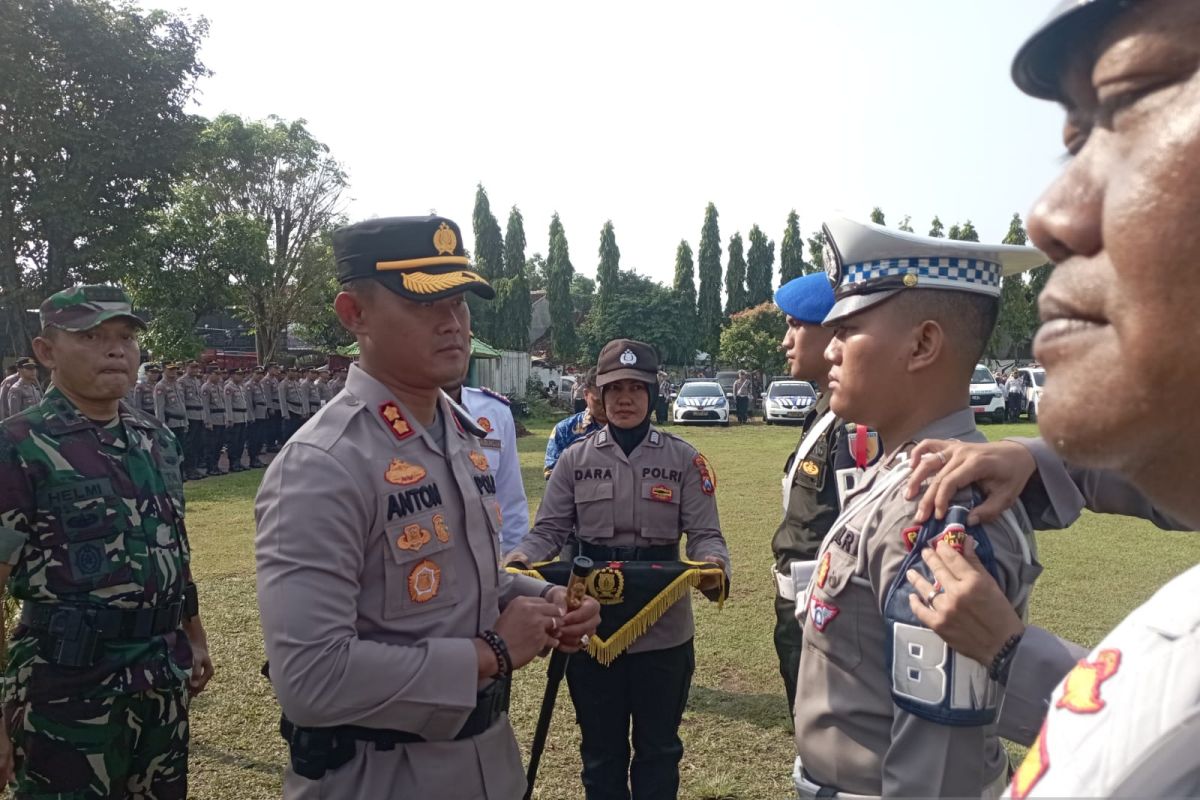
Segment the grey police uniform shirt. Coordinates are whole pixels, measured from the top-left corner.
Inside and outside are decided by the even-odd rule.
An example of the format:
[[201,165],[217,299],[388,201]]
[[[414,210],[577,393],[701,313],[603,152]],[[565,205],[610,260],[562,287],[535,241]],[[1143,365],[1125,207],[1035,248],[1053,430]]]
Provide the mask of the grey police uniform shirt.
[[177,383],[181,390],[188,420],[203,421],[204,417],[203,407],[200,392],[203,382],[202,378],[185,375],[177,378]]
[[168,427],[173,429],[188,428],[187,412],[182,388],[178,385],[178,378],[175,383],[170,383],[164,378],[155,385],[153,393],[155,408],[155,416]]
[[495,490],[502,514],[502,525],[500,534],[501,552],[506,553],[513,549],[529,531],[529,506],[522,479],[517,449],[515,423],[509,406],[503,401],[477,388],[462,387],[462,405],[485,433],[480,442],[495,480]]
[[13,373],[0,380],[0,417],[7,416],[7,395],[12,386],[20,379],[19,373]]
[[1200,722],[1200,615],[1200,565],[1175,578],[1120,623],[1095,649],[1082,657],[1050,697],[1048,716],[1033,746],[1014,775],[1008,797],[1200,797],[1200,759],[1196,757]]
[[227,424],[238,424],[247,422],[251,413],[247,395],[244,384],[238,384],[231,380],[224,385],[224,399]]
[[269,374],[267,374],[262,380],[261,384],[266,394],[269,411],[280,412],[279,385],[280,381]]
[[251,417],[251,421],[267,419],[269,405],[268,398],[268,394],[264,385],[265,378],[257,381],[251,380],[246,386],[250,404],[253,413]]
[[452,742],[474,707],[480,687],[474,636],[493,627],[503,607],[517,596],[538,596],[548,584],[525,576],[512,576],[499,567],[497,502],[485,485],[488,466],[477,438],[455,420],[449,398],[440,399],[444,450],[384,385],[354,365],[345,390],[292,438],[267,469],[255,502],[258,597],[271,678],[284,714],[301,727],[348,725],[408,731],[430,740],[378,754],[370,744],[359,743],[356,761],[326,775],[311,797],[360,797],[361,765],[387,761],[390,797],[518,798],[525,789],[524,773],[514,735],[506,718],[478,737]]
[[[1084,508],[1100,513],[1118,514],[1146,519],[1165,530],[1191,530],[1189,526],[1161,512],[1123,476],[1115,471],[1080,468],[1066,465],[1047,443],[1039,438],[1012,438],[1026,448],[1035,459],[1036,473],[1020,496],[1035,528],[1041,530],[1067,528],[1075,522]],[[1085,648],[1033,625],[1027,625],[1012,661],[998,725],[1002,737],[1029,746],[1038,734],[1049,707],[1050,696],[1055,687],[1087,652]]]
[[222,426],[227,424],[224,396],[224,387],[219,383],[213,383],[206,381],[202,386],[200,392],[203,411],[203,420],[205,425]]
[[147,379],[136,383],[133,388],[133,406],[137,409],[151,416],[155,416],[154,386]]
[[[686,531],[686,558],[695,561],[719,560],[729,571],[729,553],[720,528],[715,492],[715,478],[706,462],[703,470],[709,473],[711,492],[705,490],[700,466],[695,461],[701,456],[688,442],[651,426],[644,440],[627,456],[610,436],[607,426],[570,446],[560,457],[550,476],[533,527],[516,549],[534,563],[550,559],[558,554],[575,529],[580,540],[607,547],[653,547],[678,544]],[[692,638],[694,630],[690,596],[684,596],[626,650],[631,654],[675,647]],[[671,495],[662,500],[666,493],[652,491],[665,486]]]
[[304,418],[308,416],[307,392],[298,381],[286,378],[279,383],[279,394],[281,405],[281,414],[284,419],[296,417]]
[[18,380],[9,387],[4,406],[0,408],[0,418],[14,415],[41,402],[42,392],[39,386],[34,382],[30,381]]
[[[898,797],[977,796],[1007,768],[1007,758],[994,725],[971,727],[947,726],[923,719],[896,706],[892,694],[892,676],[886,670],[887,627],[881,611],[889,589],[909,551],[905,529],[911,528],[917,501],[904,500],[905,481],[896,482],[873,503],[868,495],[901,463],[900,455],[922,439],[957,439],[976,443],[987,440],[974,426],[973,412],[968,408],[934,422],[896,452],[866,470],[855,490],[848,494],[841,517],[830,530],[817,556],[819,565],[828,557],[828,566],[819,566],[813,576],[802,623],[804,647],[801,656],[795,712],[796,746],[803,767],[816,783],[854,794]],[[1020,536],[1032,535],[1023,511],[1015,507],[1021,532],[998,522],[983,526],[995,552],[1001,588],[1015,605],[1033,579],[1036,568],[1025,564]],[[970,497],[969,490],[954,499],[960,505]]]

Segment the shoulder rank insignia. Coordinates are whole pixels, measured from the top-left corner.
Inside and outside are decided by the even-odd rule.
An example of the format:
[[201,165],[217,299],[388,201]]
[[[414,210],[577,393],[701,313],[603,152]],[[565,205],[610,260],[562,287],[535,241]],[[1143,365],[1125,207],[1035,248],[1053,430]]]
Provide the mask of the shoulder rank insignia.
[[392,459],[385,473],[385,481],[397,485],[410,485],[418,482],[426,477],[427,472],[423,467],[397,459]]
[[479,390],[484,394],[492,398],[501,402],[507,406],[511,405],[510,399],[504,395],[497,392],[487,387],[479,387]]
[[414,431],[396,404],[390,401],[381,405],[380,410],[381,415],[398,440],[402,441],[413,435]]
[[476,421],[479,427],[486,433],[491,433],[494,429],[492,424],[488,418],[484,416],[480,416]]
[[651,430],[649,436],[649,443],[656,446],[660,444],[662,440],[662,438],[659,432],[655,430]]
[[480,452],[473,450],[469,452],[469,458],[473,465],[480,471],[486,471],[489,469],[489,465],[486,456]]
[[702,491],[708,495],[714,495],[716,488],[716,480],[715,475],[705,457],[698,452],[692,461],[698,470],[700,477]]
[[1100,651],[1094,661],[1082,659],[1064,680],[1062,694],[1055,707],[1080,714],[1093,714],[1105,709],[1106,703],[1101,697],[1101,685],[1117,673],[1121,660],[1121,651],[1116,649],[1105,649]]
[[412,568],[408,577],[408,589],[410,597],[415,603],[425,603],[436,597],[439,593],[441,580],[441,571],[437,564],[428,559],[424,559]]

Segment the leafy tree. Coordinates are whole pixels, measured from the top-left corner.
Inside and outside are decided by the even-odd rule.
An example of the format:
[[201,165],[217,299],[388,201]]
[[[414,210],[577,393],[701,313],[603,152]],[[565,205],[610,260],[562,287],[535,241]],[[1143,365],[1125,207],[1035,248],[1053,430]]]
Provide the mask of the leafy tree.
[[822,229],[807,239],[809,252],[809,260],[815,271],[824,271],[825,267],[823,250],[826,243],[826,237]]
[[744,255],[743,242],[740,233],[735,233],[730,239],[728,254],[728,263],[725,276],[726,294],[726,304],[725,311],[727,315],[742,310],[748,306],[746,285],[747,267]]
[[957,224],[952,224],[948,232],[947,237],[952,240],[961,240],[961,231],[960,226],[956,223]]
[[573,274],[570,290],[573,308],[577,317],[583,317],[590,313],[595,308],[599,308],[597,289],[597,282],[581,274]]
[[679,328],[683,331],[687,347],[686,358],[682,359],[683,363],[693,363],[695,351],[700,348],[696,297],[695,274],[692,249],[686,240],[682,240],[677,248],[673,286],[673,295],[677,302]]
[[978,233],[970,220],[968,220],[960,226],[959,224],[952,225],[948,233],[948,238],[954,240],[977,242],[979,241]]
[[528,335],[532,316],[529,282],[526,276],[525,255],[526,238],[523,228],[523,217],[515,204],[510,211],[503,243],[504,275],[491,280],[497,295],[492,304],[492,344],[500,348],[521,351],[529,347]]
[[[1002,277],[1001,284],[1000,306],[996,326],[988,345],[988,352],[995,358],[1018,356],[1032,337],[1034,326],[1034,316],[1023,274]],[[1027,234],[1019,214],[1014,213],[1003,244],[1024,245],[1027,241]]]
[[[1029,280],[1027,286],[1027,292],[1030,304],[1032,310],[1036,312],[1036,306],[1037,299],[1043,290],[1053,271],[1055,265],[1052,263],[1048,263],[1030,270]],[[1036,313],[1034,315],[1036,324]]]
[[737,367],[752,370],[762,370],[767,374],[780,374],[785,371],[786,361],[785,355],[778,347],[786,326],[784,314],[772,303],[767,302],[732,315],[729,326],[724,329],[721,336],[721,352],[723,360]]
[[898,230],[909,233],[913,233],[914,231],[911,225],[911,215],[906,215],[898,225]]
[[[493,284],[505,275],[504,262],[504,244],[498,222],[490,208],[490,202],[485,189],[480,182],[477,186],[472,218],[475,241],[473,255],[474,269],[487,280]],[[498,297],[491,302],[483,301],[472,295],[469,299],[472,313],[472,327],[475,334],[489,343],[496,341],[498,321],[503,299],[498,291]]]
[[556,360],[562,363],[572,362],[578,354],[578,341],[576,333],[575,311],[571,294],[571,287],[574,271],[569,256],[569,247],[558,212],[553,215],[549,231],[550,245],[546,267],[547,283],[547,296],[551,321],[551,353]]
[[944,228],[943,224],[938,216],[935,216],[932,221],[930,230],[927,236],[934,238],[944,238]]
[[769,240],[758,226],[754,225],[749,234],[750,243],[747,262],[747,282],[748,306],[756,306],[770,300],[772,295],[773,271],[775,257],[774,242]]
[[780,248],[780,265],[781,269],[780,286],[810,271],[810,267],[804,261],[804,241],[801,236],[798,220],[798,215],[794,209],[788,215],[785,231]]
[[690,344],[690,332],[678,323],[683,307],[679,295],[648,278],[622,269],[618,273],[612,296],[605,299],[605,313],[592,313],[585,326],[586,358],[594,362],[604,344],[615,338],[625,337],[647,342],[658,348],[661,358],[667,363],[691,363],[694,352]]
[[711,201],[707,206],[702,230],[698,259],[699,286],[697,304],[700,346],[716,360],[722,319],[721,298],[721,251],[717,209]]
[[541,254],[536,252],[526,259],[526,267],[525,271],[529,285],[530,291],[544,291],[548,282],[545,269],[546,267],[546,260]]
[[341,195],[347,185],[345,173],[324,144],[314,138],[301,119],[290,123],[275,116],[263,121],[246,121],[235,115],[223,114],[212,121],[202,134],[199,161],[179,191],[200,194],[212,220],[206,229],[212,234],[207,246],[215,262],[227,270],[235,308],[254,327],[259,361],[273,361],[280,336],[307,306],[317,301],[321,287],[332,272],[332,260],[326,236],[340,218]]
[[297,333],[302,339],[326,352],[333,352],[354,342],[354,336],[342,326],[333,307],[334,299],[341,290],[341,284],[330,274],[315,294],[316,301],[304,308],[300,309],[297,318]]
[[615,238],[615,233],[612,221],[607,220],[602,230],[599,249],[599,255],[600,259],[597,272],[597,281],[599,285],[599,293],[598,302],[601,306],[607,298],[615,291],[617,277],[619,270],[620,251]]
[[208,25],[202,20],[192,23],[163,11],[143,11],[130,4],[113,5],[99,0],[16,2],[0,2],[0,202],[0,317],[16,347],[26,350],[33,334],[25,309],[37,307],[44,297],[75,282],[122,278],[133,245],[148,243],[140,233],[151,216],[170,200],[170,185],[185,168],[203,120],[185,112],[198,79],[207,73],[197,55]]
[[873,223],[883,226],[886,225],[885,216],[880,207],[875,206],[870,214],[870,218]]

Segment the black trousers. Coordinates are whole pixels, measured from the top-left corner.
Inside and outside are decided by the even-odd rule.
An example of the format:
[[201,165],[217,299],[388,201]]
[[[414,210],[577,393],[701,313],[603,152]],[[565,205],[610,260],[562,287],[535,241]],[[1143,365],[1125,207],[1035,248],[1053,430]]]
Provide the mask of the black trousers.
[[1021,394],[1009,394],[1006,398],[1006,414],[1008,421],[1013,422],[1019,420],[1021,401]]
[[793,716],[801,654],[803,646],[802,630],[795,616],[795,602],[782,597],[776,593],[775,600],[776,623],[773,638],[779,664],[779,669],[787,694],[789,718]]
[[748,418],[749,404],[750,398],[745,396],[738,396],[735,398],[736,402],[736,411],[739,422],[743,423],[747,422]]
[[656,401],[655,412],[656,424],[662,425],[667,422],[668,410],[668,404],[666,398],[659,396]]
[[200,470],[205,464],[204,436],[205,432],[203,420],[189,419],[188,426],[183,444],[184,454],[184,464],[186,472],[194,472]]
[[[568,663],[567,680],[581,733],[582,779],[587,800],[670,800],[677,797],[683,747],[678,731],[685,709],[695,664],[692,640],[676,647],[650,652],[620,655],[608,668],[584,653],[574,655]],[[630,760],[630,734],[632,721],[632,766]]]
[[281,412],[269,408],[267,415],[265,431],[265,446],[268,448],[277,448],[283,444],[282,421]]
[[261,454],[265,445],[267,418],[255,419],[247,424],[247,453],[252,461],[258,458]]
[[241,466],[246,443],[247,423],[241,422],[227,425],[227,455],[230,469]]
[[226,429],[224,425],[214,425],[210,428],[205,428],[205,465],[207,470],[211,472],[217,472],[219,467],[219,459],[221,450],[224,445]]

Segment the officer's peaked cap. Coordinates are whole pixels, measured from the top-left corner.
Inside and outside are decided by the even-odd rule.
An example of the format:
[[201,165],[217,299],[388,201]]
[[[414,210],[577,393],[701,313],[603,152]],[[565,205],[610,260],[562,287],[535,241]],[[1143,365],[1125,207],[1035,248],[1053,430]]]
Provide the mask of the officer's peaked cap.
[[1053,100],[1061,100],[1061,70],[1065,56],[1078,51],[1080,38],[1088,32],[1097,30],[1115,16],[1137,4],[1137,0],[1061,0],[1045,22],[1019,49],[1012,66],[1012,77],[1019,89],[1035,97]]

